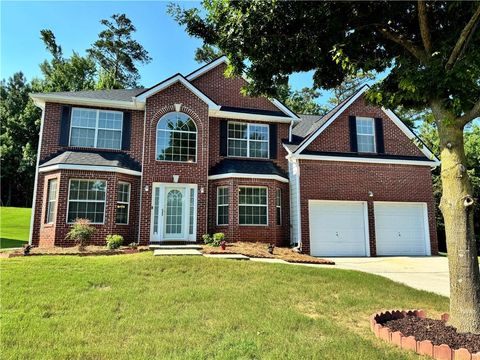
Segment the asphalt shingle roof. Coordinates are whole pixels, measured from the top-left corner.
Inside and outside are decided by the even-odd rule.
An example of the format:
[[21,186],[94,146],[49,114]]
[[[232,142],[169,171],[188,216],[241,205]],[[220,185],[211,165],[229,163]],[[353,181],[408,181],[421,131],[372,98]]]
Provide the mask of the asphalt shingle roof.
[[257,174],[266,175],[277,175],[288,179],[288,175],[271,161],[255,160],[224,159],[210,169],[209,175],[217,175],[231,173]]
[[123,153],[102,151],[97,152],[83,151],[65,151],[42,163],[39,167],[45,167],[53,165],[64,164],[81,165],[100,166],[117,167],[137,171],[141,171],[141,165],[127,154]]

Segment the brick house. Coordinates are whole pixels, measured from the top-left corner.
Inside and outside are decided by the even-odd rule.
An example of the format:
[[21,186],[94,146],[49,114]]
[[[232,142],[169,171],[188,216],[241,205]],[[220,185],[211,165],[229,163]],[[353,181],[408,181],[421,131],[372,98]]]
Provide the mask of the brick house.
[[177,74],[147,89],[42,93],[31,95],[36,105],[43,108],[30,243],[36,246],[73,246],[64,236],[76,218],[88,218],[97,229],[92,242],[103,246],[106,234],[122,234],[126,243],[137,242],[141,244],[199,242],[204,233],[224,232],[228,241],[255,241],[300,247],[303,252],[318,256],[426,255],[437,253],[434,207],[430,172],[439,162],[393,112],[366,104],[363,96],[366,86],[323,116],[297,115],[276,99],[244,97],[239,93],[245,79],[224,77],[226,59],[222,57],[185,76]]

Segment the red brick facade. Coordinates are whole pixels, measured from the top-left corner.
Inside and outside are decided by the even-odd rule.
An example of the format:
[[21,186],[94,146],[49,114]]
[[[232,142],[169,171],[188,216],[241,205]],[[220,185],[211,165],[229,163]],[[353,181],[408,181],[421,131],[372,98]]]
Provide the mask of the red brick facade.
[[[152,195],[155,184],[190,185],[196,187],[196,241],[201,242],[204,233],[224,232],[228,241],[256,241],[288,246],[292,228],[290,216],[290,184],[276,179],[266,179],[249,175],[209,180],[209,170],[227,157],[220,155],[220,122],[226,119],[210,117],[208,105],[180,82],[176,83],[147,98],[144,110],[121,110],[131,112],[131,129],[130,150],[117,150],[127,154],[141,165],[141,176],[114,172],[58,169],[39,173],[37,187],[32,243],[39,246],[72,246],[73,242],[65,239],[70,225],[67,221],[69,183],[71,179],[98,179],[107,181],[104,225],[94,225],[97,230],[92,240],[93,244],[104,245],[106,234],[123,234],[126,243],[137,242],[144,245],[152,241]],[[300,160],[300,202],[303,251],[309,253],[308,199],[368,201],[371,255],[375,255],[375,241],[373,201],[426,202],[428,208],[432,253],[437,253],[434,207],[429,166],[416,166],[306,160]],[[391,155],[422,156],[421,152],[387,116],[381,109],[366,105],[362,97],[356,101],[306,149],[315,151],[350,152],[348,115],[384,118],[385,153]],[[180,105],[180,111],[190,116],[197,128],[197,157],[195,162],[177,162],[157,161],[156,156],[157,123],[165,114],[176,111]],[[243,97],[239,91],[245,82],[242,78],[226,79],[223,75],[226,65],[220,65],[196,78],[191,82],[214,101],[223,106],[279,111],[268,99]],[[239,190],[240,186],[259,186],[268,188],[268,224],[263,226],[245,226],[239,224]],[[43,137],[39,156],[41,163],[64,150],[81,150],[59,145],[62,104],[46,103],[44,116]],[[116,225],[117,187],[120,180],[131,183],[129,223],[125,225]],[[261,160],[273,163],[287,173],[288,169],[287,153],[282,144],[289,139],[290,123],[275,122],[277,126],[277,158]],[[221,185],[229,188],[229,225],[217,226],[217,189]],[[45,224],[48,180],[54,178],[58,179],[58,186],[55,217],[53,223]],[[281,189],[281,223],[277,224],[276,191]],[[373,192],[373,197],[368,196],[369,191]]]

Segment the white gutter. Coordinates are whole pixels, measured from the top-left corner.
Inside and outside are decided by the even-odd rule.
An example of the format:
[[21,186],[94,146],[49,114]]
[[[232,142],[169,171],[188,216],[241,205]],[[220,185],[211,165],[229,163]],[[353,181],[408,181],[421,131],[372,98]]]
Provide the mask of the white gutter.
[[287,155],[287,159],[313,160],[328,161],[348,162],[363,163],[388,164],[411,165],[436,167],[441,163],[438,161],[411,160],[399,159],[372,158],[358,157],[345,157],[341,156],[319,155],[313,155],[301,154],[299,155],[291,154]]
[[108,100],[102,99],[82,98],[65,96],[50,94],[30,94],[30,96],[33,100],[35,104],[39,107],[43,108],[46,102],[60,103],[63,104],[76,105],[93,106],[108,107],[121,109],[140,110],[144,110],[144,103],[131,101],[133,102],[125,101]]
[[128,175],[141,176],[143,172],[112,166],[103,166],[89,165],[67,164],[56,164],[39,168],[39,172],[41,173],[60,170],[72,170],[87,171],[110,172],[126,174]]
[[41,122],[37,152],[36,166],[34,182],[34,186],[32,202],[32,209],[30,222],[29,239],[29,245],[32,245],[33,230],[34,224],[34,220],[36,209],[37,188],[38,186],[39,163],[40,159],[40,152],[43,136],[43,131],[45,112],[45,108],[40,106],[36,101],[35,104],[42,109]]
[[289,117],[276,116],[268,115],[255,114],[236,112],[217,110],[219,109],[209,109],[209,116],[212,117],[240,120],[263,121],[268,122],[291,123],[293,119]]
[[278,175],[262,174],[237,173],[225,173],[227,174],[212,175],[208,176],[208,180],[215,180],[233,178],[237,178],[258,179],[263,179],[276,180],[280,182],[288,183],[290,181],[289,180],[285,178]]

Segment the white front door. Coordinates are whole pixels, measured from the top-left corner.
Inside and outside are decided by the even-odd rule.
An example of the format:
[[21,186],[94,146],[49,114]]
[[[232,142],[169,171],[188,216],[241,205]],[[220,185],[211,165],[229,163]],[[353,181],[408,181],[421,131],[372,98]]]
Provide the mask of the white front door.
[[174,240],[196,241],[196,210],[197,186],[194,184],[172,184],[154,183],[152,187],[152,210],[151,233],[151,241],[165,241]]

